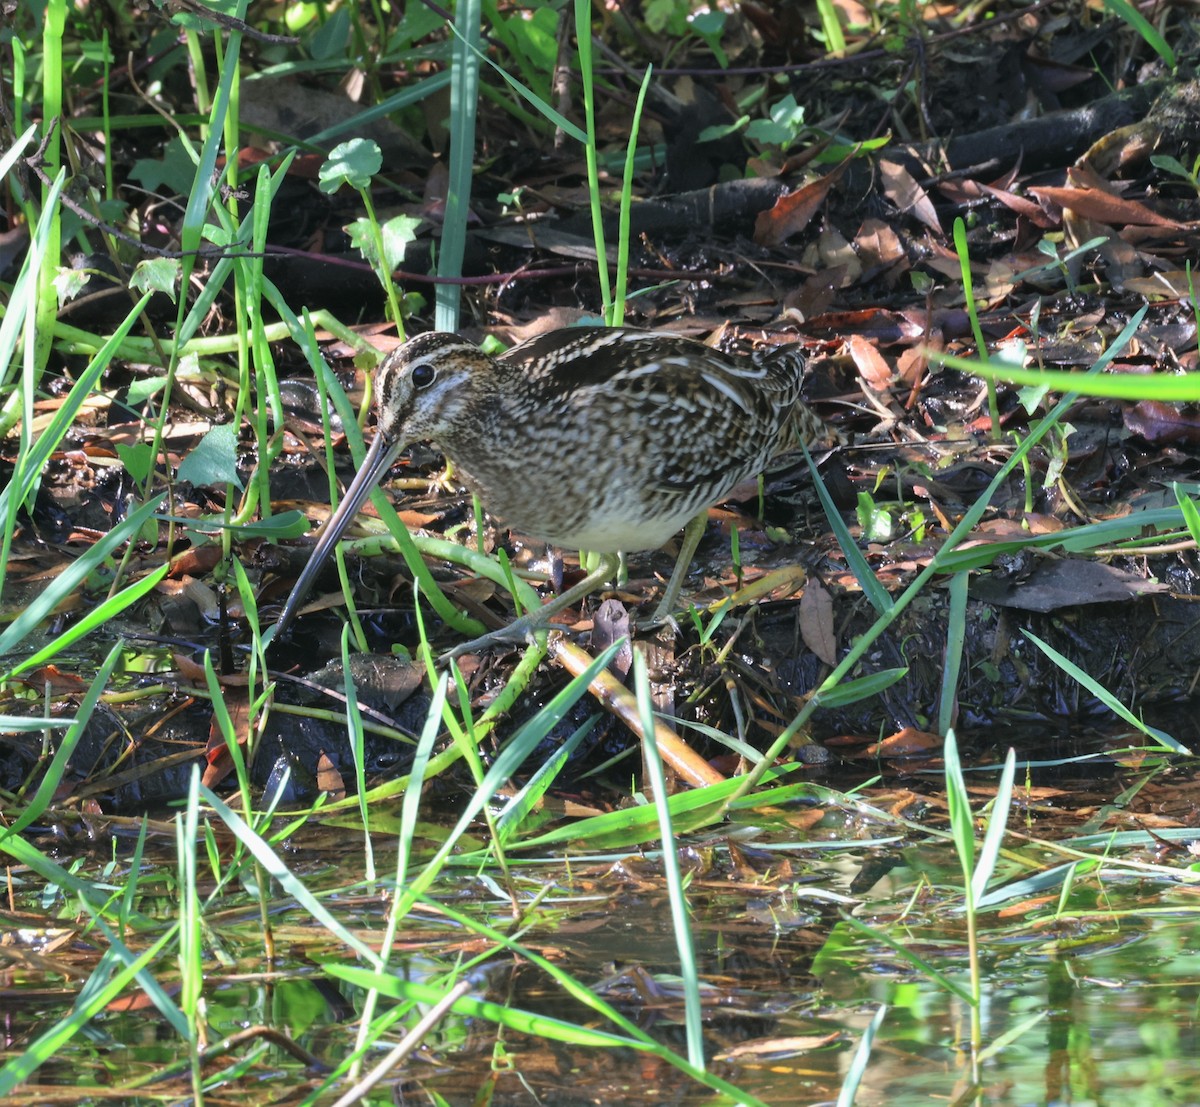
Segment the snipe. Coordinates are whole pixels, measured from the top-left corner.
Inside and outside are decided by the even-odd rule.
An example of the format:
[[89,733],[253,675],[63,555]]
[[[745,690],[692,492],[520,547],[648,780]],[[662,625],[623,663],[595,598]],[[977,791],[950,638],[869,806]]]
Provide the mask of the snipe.
[[725,353],[673,334],[622,328],[581,327],[548,332],[494,358],[453,334],[434,332],[413,338],[389,353],[376,372],[378,431],[361,468],[326,527],[285,604],[276,633],[283,633],[337,540],[399,453],[414,442],[429,441],[438,446],[489,511],[518,531],[563,548],[592,550],[604,555],[600,566],[574,587],[501,633],[516,640],[612,578],[620,553],[656,549],[687,525],[679,557],[654,618],[670,615],[703,528],[706,510],[747,478],[757,475],[777,452],[827,436],[825,425],[799,398],[804,361],[796,345],[758,351],[748,356]]

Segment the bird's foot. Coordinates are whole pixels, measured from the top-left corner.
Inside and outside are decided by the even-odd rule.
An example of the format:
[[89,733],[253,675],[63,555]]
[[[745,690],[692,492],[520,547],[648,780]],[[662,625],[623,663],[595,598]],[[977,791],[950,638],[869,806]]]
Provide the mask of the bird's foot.
[[[438,663],[444,665],[452,660],[468,654],[475,654],[497,647],[517,647],[523,645],[536,645],[539,639],[544,643],[544,635],[551,631],[571,633],[570,628],[562,624],[548,622],[543,611],[541,618],[527,614],[500,628],[478,637],[458,644],[438,656]],[[626,633],[635,630],[670,630],[676,637],[682,632],[678,613],[673,611],[673,607],[660,604],[648,619],[630,619]]]
[[536,620],[526,614],[501,628],[459,644],[438,656],[438,663],[444,664],[463,655],[476,653],[499,646],[511,647],[525,644],[536,645],[538,635],[543,635],[550,629],[566,630],[564,627],[550,627],[543,621]]
[[648,618],[638,618],[636,625],[639,630],[657,630],[668,629],[677,637],[681,631],[681,624],[679,620],[686,613],[678,611],[674,602],[668,603],[665,596]]

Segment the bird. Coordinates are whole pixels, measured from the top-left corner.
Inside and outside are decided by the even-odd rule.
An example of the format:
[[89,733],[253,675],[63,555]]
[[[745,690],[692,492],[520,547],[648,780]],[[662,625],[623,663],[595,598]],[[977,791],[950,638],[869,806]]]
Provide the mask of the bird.
[[377,432],[362,466],[326,526],[285,603],[275,633],[282,635],[344,530],[401,452],[419,441],[436,445],[489,512],[513,529],[557,547],[600,553],[600,565],[572,588],[498,632],[462,646],[458,652],[501,640],[519,641],[614,577],[621,554],[659,548],[681,529],[685,531],[676,565],[652,621],[661,622],[672,613],[710,508],[744,480],[758,475],[778,452],[824,440],[831,432],[800,398],[805,359],[798,344],[758,349],[748,355],[724,352],[675,333],[626,327],[579,326],[548,331],[494,357],[453,333],[433,331],[415,336],[388,353],[376,371]]

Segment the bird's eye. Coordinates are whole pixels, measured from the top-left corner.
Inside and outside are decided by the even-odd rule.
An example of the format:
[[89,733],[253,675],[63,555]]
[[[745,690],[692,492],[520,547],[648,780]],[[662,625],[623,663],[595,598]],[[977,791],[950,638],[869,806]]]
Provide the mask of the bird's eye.
[[413,385],[418,388],[423,388],[427,387],[433,383],[436,375],[434,369],[428,365],[418,365],[412,370],[411,378]]

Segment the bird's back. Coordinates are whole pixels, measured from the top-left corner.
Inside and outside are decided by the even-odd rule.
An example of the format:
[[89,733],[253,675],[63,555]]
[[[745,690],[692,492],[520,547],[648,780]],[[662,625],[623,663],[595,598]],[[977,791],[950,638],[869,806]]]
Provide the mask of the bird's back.
[[799,400],[804,362],[796,346],[749,356],[729,354],[679,336],[624,328],[583,327],[550,332],[517,346],[496,360],[497,375],[485,425],[444,446],[478,487],[490,508],[510,525],[560,545],[607,550],[657,548],[699,510],[718,501],[738,483],[761,472],[770,458],[821,424]]

